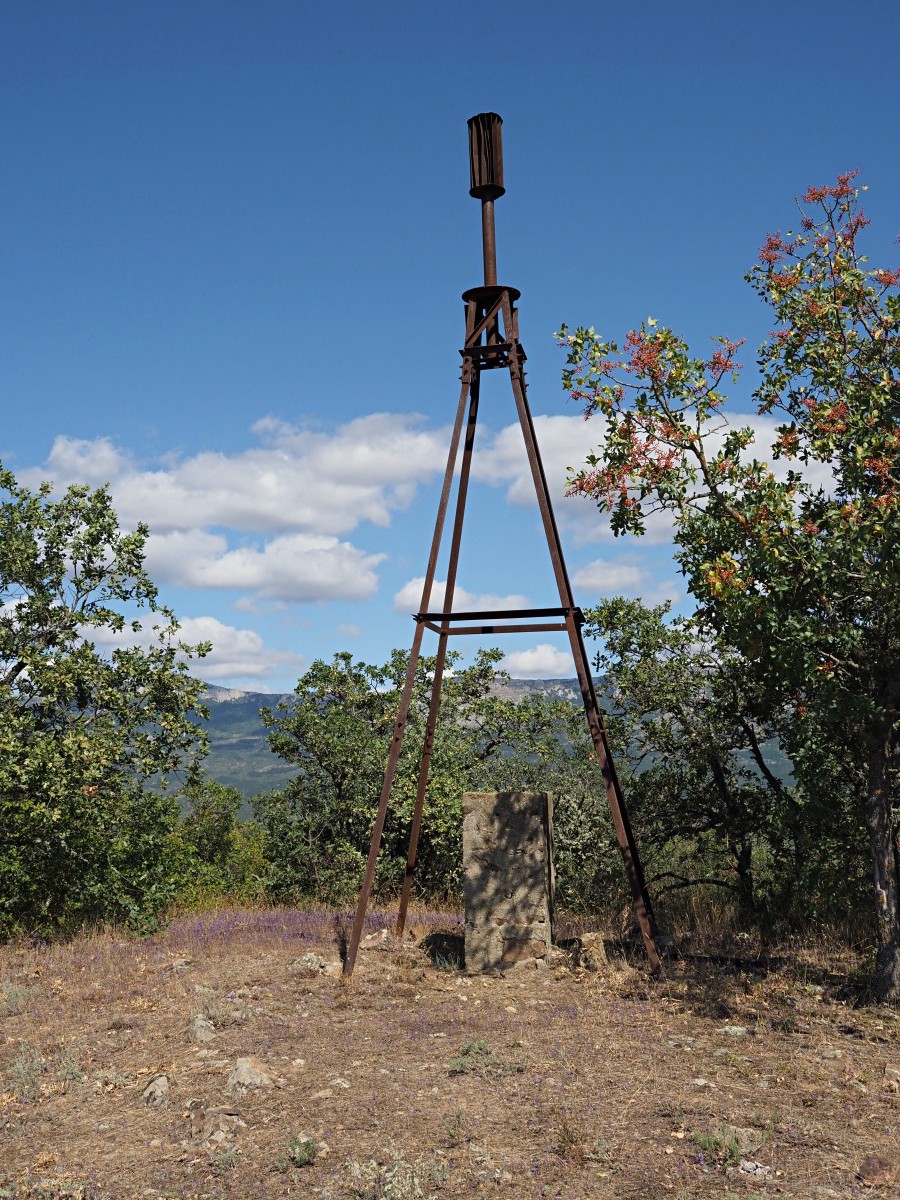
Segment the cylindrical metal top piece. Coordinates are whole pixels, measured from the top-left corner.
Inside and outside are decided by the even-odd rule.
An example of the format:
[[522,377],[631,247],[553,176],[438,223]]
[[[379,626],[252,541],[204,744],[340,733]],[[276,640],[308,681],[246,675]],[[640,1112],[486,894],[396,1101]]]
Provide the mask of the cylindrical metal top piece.
[[482,113],[468,119],[470,166],[470,195],[483,200],[493,200],[504,194],[502,146],[502,118],[495,113]]

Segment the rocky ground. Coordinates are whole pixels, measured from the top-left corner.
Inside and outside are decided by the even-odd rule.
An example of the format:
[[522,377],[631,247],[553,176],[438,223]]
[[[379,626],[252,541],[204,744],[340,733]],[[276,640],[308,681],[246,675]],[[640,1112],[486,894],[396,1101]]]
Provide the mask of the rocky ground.
[[498,977],[467,976],[459,967],[459,922],[425,914],[401,946],[377,932],[384,919],[375,916],[351,986],[341,983],[338,950],[341,918],[330,914],[271,911],[183,917],[163,934],[137,942],[105,933],[56,947],[0,947],[0,1198],[320,1197],[324,1200],[451,1200],[456,1197],[666,1198],[900,1196],[900,1023],[892,1010],[854,1006],[846,962],[793,948],[777,959],[675,957],[662,982],[649,981],[641,965],[595,939],[592,952]]

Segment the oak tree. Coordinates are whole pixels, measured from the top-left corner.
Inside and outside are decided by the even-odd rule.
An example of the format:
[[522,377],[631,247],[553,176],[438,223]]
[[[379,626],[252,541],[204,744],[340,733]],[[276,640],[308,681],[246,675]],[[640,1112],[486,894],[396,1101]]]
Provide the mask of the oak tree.
[[107,489],[73,485],[57,499],[49,482],[33,491],[19,484],[11,472],[0,467],[0,933],[26,931],[47,934],[87,921],[113,919],[146,925],[175,892],[182,847],[175,833],[179,806],[166,789],[169,780],[190,770],[204,750],[199,724],[201,683],[188,675],[185,660],[208,649],[182,643],[173,613],[159,603],[158,592],[144,570],[145,527],[122,533]]

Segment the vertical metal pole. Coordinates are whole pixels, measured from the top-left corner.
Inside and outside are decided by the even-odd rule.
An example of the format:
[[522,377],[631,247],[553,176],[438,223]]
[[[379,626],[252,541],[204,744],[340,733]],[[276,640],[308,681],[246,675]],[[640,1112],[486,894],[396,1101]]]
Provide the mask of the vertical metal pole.
[[[406,869],[395,930],[396,936],[403,936],[414,871],[434,739],[441,701],[441,690],[447,650],[449,624],[445,621],[442,625],[437,654],[411,830]],[[443,608],[444,613],[452,611],[471,465],[480,395],[480,371],[476,366],[471,391],[468,423],[463,453]]]
[[[376,818],[371,837],[368,859],[346,957],[343,966],[343,977],[349,981],[354,968],[373,882],[389,800],[403,742],[424,630],[424,625],[417,623],[412,644],[405,682],[397,717]],[[465,414],[472,384],[472,364],[466,359],[463,365],[461,389],[427,567],[423,589],[420,611],[427,611],[431,595]]]
[[497,286],[496,248],[494,204],[493,199],[482,199],[482,226],[484,273],[484,282],[486,286]]

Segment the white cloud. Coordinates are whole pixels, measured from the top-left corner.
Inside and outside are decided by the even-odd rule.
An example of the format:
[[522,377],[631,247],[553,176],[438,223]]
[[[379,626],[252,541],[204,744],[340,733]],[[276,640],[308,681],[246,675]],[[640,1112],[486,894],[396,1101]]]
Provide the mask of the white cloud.
[[229,589],[252,593],[264,599],[300,602],[315,602],[340,598],[352,600],[366,599],[377,591],[378,581],[375,569],[386,557],[382,554],[366,554],[349,543],[330,536],[298,533],[276,537],[258,547],[250,545],[229,549],[226,537],[197,529],[150,536],[147,546],[147,563],[151,576],[165,583],[186,587]]
[[209,616],[186,618],[181,621],[181,638],[190,644],[211,641],[213,649],[206,657],[192,662],[191,673],[206,680],[243,678],[262,681],[290,665],[299,676],[305,664],[303,657],[294,653],[267,648],[260,634],[253,630],[235,628]]
[[598,558],[576,571],[572,578],[573,586],[596,595],[609,596],[625,594],[635,596],[649,578],[647,571],[633,564],[611,562]]
[[568,678],[575,675],[575,667],[571,652],[558,649],[548,644],[539,644],[527,650],[514,652],[507,655],[500,666],[514,678]]
[[267,418],[252,426],[262,444],[233,455],[206,452],[182,459],[172,457],[163,467],[144,469],[105,438],[89,441],[57,436],[44,467],[19,473],[26,484],[50,477],[60,487],[72,482],[101,483],[110,482],[116,509],[125,526],[143,521],[159,532],[215,526],[264,534],[298,530],[329,535],[345,534],[363,521],[388,526],[393,513],[409,506],[419,485],[432,479],[445,463],[449,436],[445,429],[424,427],[422,418],[408,414],[372,414],[327,431],[299,428]]
[[267,418],[252,427],[260,443],[236,454],[205,452],[186,457],[171,455],[161,464],[146,468],[105,438],[90,440],[57,436],[44,466],[19,472],[23,483],[32,484],[50,477],[60,489],[71,483],[110,484],[115,508],[124,528],[146,523],[152,531],[147,547],[147,569],[157,583],[194,588],[228,589],[246,593],[238,603],[248,612],[258,601],[308,603],[336,599],[363,600],[375,594],[378,584],[376,570],[386,555],[365,552],[339,536],[366,522],[386,528],[395,512],[412,504],[418,487],[431,479],[444,466],[449,435],[445,429],[427,427],[422,417],[383,413],[352,420],[331,430],[302,428]]
[[[290,651],[268,648],[258,632],[248,629],[239,629],[226,624],[211,616],[180,618],[177,638],[189,646],[211,641],[213,650],[205,657],[188,659],[190,674],[206,680],[242,678],[256,680],[266,679],[288,666],[299,674],[306,663],[304,658]],[[107,628],[92,629],[89,636],[100,648],[109,650],[129,646],[149,647],[157,642],[152,617],[148,617],[137,633],[128,628],[117,634]]]
[[[590,448],[595,445],[603,427],[601,423],[592,424],[590,431],[586,432],[584,418],[562,415],[558,416],[538,416],[534,418],[535,432],[554,509],[564,495],[568,469],[582,464]],[[473,457],[473,477],[506,488],[507,500],[520,505],[536,504],[534,483],[526,455],[524,441],[519,423],[504,427],[475,451]]]
[[[452,611],[458,612],[511,609],[529,607],[528,596],[519,594],[499,595],[487,593],[472,593],[466,589],[457,585],[454,591],[454,599]],[[421,602],[424,577],[418,577],[408,581],[394,596],[394,608],[399,612],[409,613],[418,611]],[[443,611],[446,580],[434,580],[428,611],[435,612]]]

